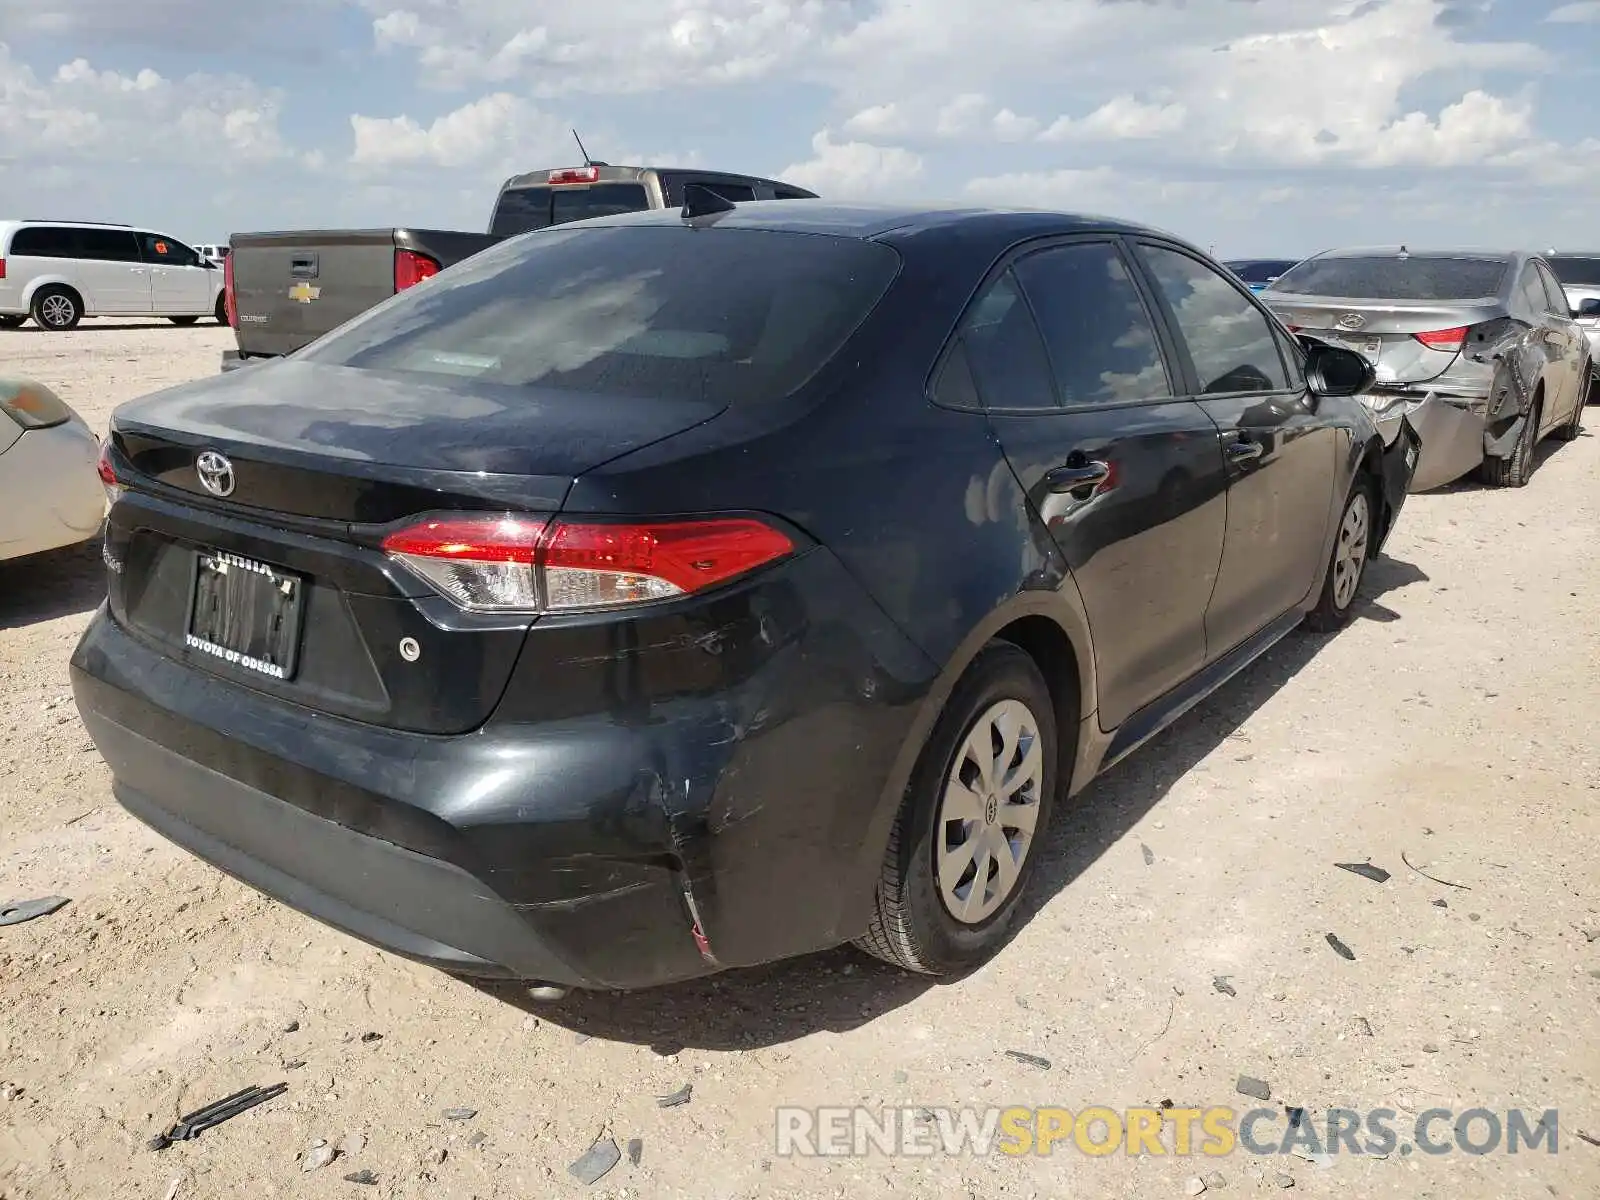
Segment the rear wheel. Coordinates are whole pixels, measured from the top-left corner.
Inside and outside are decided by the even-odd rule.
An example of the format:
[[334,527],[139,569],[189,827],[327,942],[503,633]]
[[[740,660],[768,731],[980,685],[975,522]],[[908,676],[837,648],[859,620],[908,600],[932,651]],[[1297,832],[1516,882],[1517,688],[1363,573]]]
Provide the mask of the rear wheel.
[[1342,510],[1326,576],[1316,606],[1304,617],[1304,626],[1315,632],[1332,632],[1348,624],[1371,553],[1377,522],[1377,485],[1370,476],[1363,474],[1357,478]]
[[1517,441],[1509,455],[1486,458],[1480,469],[1480,475],[1485,483],[1497,487],[1520,488],[1527,484],[1532,474],[1538,427],[1542,419],[1542,393],[1537,395],[1527,414]]
[[223,325],[229,324],[228,319],[226,299],[226,295],[219,295],[215,305],[214,316],[218,324]]
[[181,326],[191,326],[197,323],[200,317],[191,315],[185,315],[183,316],[171,316],[168,318],[174,325]]
[[913,773],[884,858],[872,925],[856,946],[907,970],[936,975],[958,974],[984,962],[1005,940],[1036,859],[1057,784],[1057,733],[1052,695],[1031,656],[1009,643],[993,642],[979,654],[955,688]]
[[71,289],[61,285],[48,285],[35,293],[31,308],[31,314],[36,324],[45,329],[53,331],[64,331],[73,329],[78,325],[82,315],[82,303],[80,297]]

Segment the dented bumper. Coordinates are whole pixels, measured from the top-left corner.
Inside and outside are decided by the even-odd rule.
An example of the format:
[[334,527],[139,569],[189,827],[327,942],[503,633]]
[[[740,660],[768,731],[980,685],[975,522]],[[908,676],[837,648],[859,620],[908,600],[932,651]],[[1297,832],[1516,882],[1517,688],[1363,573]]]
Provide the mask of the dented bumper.
[[1484,456],[1488,395],[1373,390],[1360,398],[1370,411],[1387,448],[1394,446],[1403,423],[1409,425],[1421,442],[1420,455],[1409,486],[1411,492],[1427,491],[1448,484],[1478,467]]
[[1392,436],[1388,439],[1382,462],[1382,485],[1388,514],[1374,552],[1381,551],[1393,530],[1409,493],[1413,490],[1413,480],[1426,448],[1418,432],[1403,413],[1396,421]]

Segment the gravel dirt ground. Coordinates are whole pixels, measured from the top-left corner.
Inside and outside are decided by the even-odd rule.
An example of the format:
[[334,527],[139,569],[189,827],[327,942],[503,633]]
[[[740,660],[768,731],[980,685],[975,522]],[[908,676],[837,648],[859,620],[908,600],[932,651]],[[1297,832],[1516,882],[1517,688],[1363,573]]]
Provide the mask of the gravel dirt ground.
[[[1592,605],[1600,590],[1600,437],[1548,445],[1529,488],[1496,492],[1469,485],[1411,499],[1385,557],[1372,564],[1358,620],[1332,639],[1298,635],[1060,813],[1015,943],[976,976],[945,986],[901,975],[849,950],[645,994],[573,997],[548,1007],[479,989],[377,952],[262,898],[157,839],[119,809],[70,699],[66,659],[103,591],[96,548],[0,568],[0,900],[60,894],[72,902],[54,915],[0,930],[0,1198],[689,1196],[693,1197],[1167,1197],[1193,1194],[1197,1176],[1218,1196],[1291,1187],[1308,1197],[1595,1197],[1600,1189],[1600,752],[1600,636]],[[1088,1156],[1064,1144],[1047,1156],[796,1158],[776,1154],[774,1106],[869,1105],[1255,1106],[1234,1089],[1240,1074],[1268,1082],[1274,1106],[1397,1110],[1404,1144],[1412,1115],[1427,1108],[1559,1111],[1559,1152],[1302,1157]],[[0,369],[40,377],[100,428],[119,401],[215,371],[227,329],[90,323],[74,333],[0,332]],[[179,1115],[246,1086],[285,1081],[288,1093],[198,1138],[154,1153],[145,1142]],[[587,1189],[566,1170],[600,1136],[643,1148]],[[308,1173],[299,1157],[320,1138],[340,1153]],[[1334,865],[1369,860],[1393,874],[1380,884]],[[690,1083],[690,1102],[665,1109],[655,1100]],[[1009,1049],[1048,1059],[1049,1068],[1007,1057]],[[369,1170],[374,1187],[342,1179]]]

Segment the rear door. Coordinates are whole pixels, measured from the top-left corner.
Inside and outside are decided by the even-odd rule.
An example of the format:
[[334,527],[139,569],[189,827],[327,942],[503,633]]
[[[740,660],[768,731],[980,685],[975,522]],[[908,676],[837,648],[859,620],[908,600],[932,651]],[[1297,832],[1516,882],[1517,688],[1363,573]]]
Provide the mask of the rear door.
[[137,236],[143,260],[149,268],[153,312],[158,315],[203,315],[212,311],[212,272],[203,266],[199,255],[191,248],[163,234],[140,230]]
[[1223,550],[1225,483],[1216,427],[1199,405],[1174,395],[1172,376],[1147,305],[1120,247],[1110,238],[1062,242],[1024,254],[992,281],[970,310],[942,386],[974,386],[1000,443],[1031,504],[1071,568],[1092,626],[1102,728],[1111,729],[1200,669],[1206,658],[1204,617]]
[[1587,374],[1584,363],[1588,355],[1588,341],[1584,330],[1573,320],[1562,286],[1544,263],[1534,263],[1545,299],[1544,310],[1546,336],[1561,349],[1562,357],[1559,379],[1562,397],[1559,404],[1547,405],[1546,417],[1551,425],[1565,424],[1575,407],[1581,407],[1587,392]]
[[1228,475],[1226,537],[1220,572],[1205,620],[1210,658],[1223,656],[1304,600],[1320,572],[1333,504],[1340,449],[1340,432],[1320,416],[1295,360],[1292,380],[1283,358],[1275,322],[1229,277],[1181,248],[1141,239],[1137,248],[1170,324],[1181,339],[1185,387],[1216,424]]

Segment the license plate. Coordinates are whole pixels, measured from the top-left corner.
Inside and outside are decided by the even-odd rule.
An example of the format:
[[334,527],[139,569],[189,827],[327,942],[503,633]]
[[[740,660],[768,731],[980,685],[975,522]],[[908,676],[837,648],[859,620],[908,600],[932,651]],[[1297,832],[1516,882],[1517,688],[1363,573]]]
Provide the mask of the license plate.
[[204,551],[197,553],[193,595],[185,642],[189,648],[231,665],[278,680],[289,680],[295,671],[305,584],[302,578],[269,565],[224,552]]
[[1342,339],[1348,349],[1352,350],[1375,362],[1381,351],[1381,339],[1376,338],[1364,339],[1347,339]]

